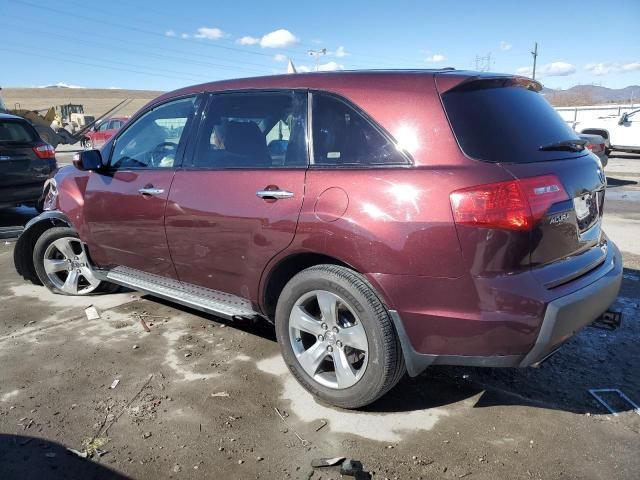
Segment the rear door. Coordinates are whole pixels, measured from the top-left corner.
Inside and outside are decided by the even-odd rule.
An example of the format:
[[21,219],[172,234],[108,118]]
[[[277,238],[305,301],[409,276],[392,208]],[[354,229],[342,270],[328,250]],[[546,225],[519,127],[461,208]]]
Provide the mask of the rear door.
[[42,159],[37,156],[33,149],[38,143],[42,143],[36,131],[23,120],[5,119],[0,119],[0,188],[9,187],[18,187],[22,185],[37,184],[43,184],[56,164],[54,159]]
[[[528,242],[529,262],[537,278],[549,288],[571,280],[599,265],[606,256],[606,239],[601,228],[606,182],[597,157],[582,146],[579,137],[566,124],[542,96],[521,80],[502,77],[495,79],[480,78],[468,80],[442,94],[443,103],[459,145],[466,155],[481,162],[498,163],[516,179],[526,179],[545,176],[544,181],[530,192],[530,198],[543,197],[553,193],[555,200],[551,205],[545,205],[544,210],[527,237],[518,237]],[[519,249],[517,245],[511,245],[510,249]]]
[[262,272],[269,261],[292,242],[303,200],[307,165],[306,92],[284,91],[213,94],[205,109],[198,138],[184,166],[176,174],[170,193],[166,215],[166,230],[172,258],[181,281],[249,298],[254,295]]
[[164,228],[164,217],[167,199],[176,168],[180,162],[187,143],[187,132],[194,113],[196,97],[187,97],[165,103],[150,110],[129,125],[114,142],[110,159],[109,168],[106,172],[91,172],[85,194],[84,216],[91,236],[90,247],[93,260],[100,266],[126,266],[147,272],[172,278],[177,277],[170,256]]

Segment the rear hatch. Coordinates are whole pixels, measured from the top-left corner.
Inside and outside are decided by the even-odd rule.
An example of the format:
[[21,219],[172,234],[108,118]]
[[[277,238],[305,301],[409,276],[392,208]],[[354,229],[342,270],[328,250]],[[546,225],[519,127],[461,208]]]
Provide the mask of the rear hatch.
[[450,79],[439,83],[443,104],[460,147],[467,156],[479,161],[498,164],[513,177],[516,190],[520,192],[531,213],[531,222],[525,225],[506,226],[529,234],[508,237],[520,242],[528,241],[529,265],[536,277],[548,288],[556,287],[579,277],[600,265],[606,257],[605,238],[601,229],[606,183],[600,161],[584,146],[584,142],[566,124],[538,91],[541,85],[520,77],[471,77],[453,83]]
[[34,149],[45,144],[40,139],[37,133],[32,127],[21,120],[6,119],[0,118],[0,188],[5,188],[44,182],[55,167],[55,158],[40,158]]

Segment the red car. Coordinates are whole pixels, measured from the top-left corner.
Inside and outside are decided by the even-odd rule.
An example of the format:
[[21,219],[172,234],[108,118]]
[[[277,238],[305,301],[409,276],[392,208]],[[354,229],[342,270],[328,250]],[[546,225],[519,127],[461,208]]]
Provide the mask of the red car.
[[413,376],[436,364],[512,367],[537,365],[577,331],[597,319],[617,297],[622,277],[622,255],[601,229],[606,183],[599,161],[539,94],[540,84],[522,77],[450,70],[314,73],[225,81],[186,88],[163,95],[145,107],[101,150],[84,151],[54,178],[46,204],[48,210],[29,224],[14,248],[17,272],[59,294],[85,295],[125,286],[228,318],[259,317],[274,324],[284,359],[297,381],[322,400],[349,409],[369,404],[393,387],[406,372]]
[[119,131],[128,120],[128,117],[112,117],[107,119],[96,125],[85,134],[84,145],[88,148],[95,148],[100,147],[104,144]]

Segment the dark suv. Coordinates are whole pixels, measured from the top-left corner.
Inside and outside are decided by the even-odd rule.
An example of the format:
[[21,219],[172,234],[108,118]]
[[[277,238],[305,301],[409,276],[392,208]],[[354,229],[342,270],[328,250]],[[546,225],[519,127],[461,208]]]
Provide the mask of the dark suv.
[[42,207],[41,200],[44,185],[50,175],[57,167],[54,148],[43,141],[31,124],[21,117],[0,113],[0,209],[21,205]]
[[44,214],[30,222],[15,248],[17,272],[57,293],[83,295],[122,285],[228,318],[261,317],[274,324],[284,360],[299,382],[317,397],[347,409],[369,404],[393,387],[406,371],[413,376],[434,364],[516,367],[538,364],[577,331],[600,316],[618,296],[623,267],[619,251],[601,229],[606,182],[600,162],[539,94],[540,84],[522,77],[445,70],[318,73],[255,78],[203,84],[166,94],[146,105],[103,149],[80,153],[74,167],[63,168],[52,182]]

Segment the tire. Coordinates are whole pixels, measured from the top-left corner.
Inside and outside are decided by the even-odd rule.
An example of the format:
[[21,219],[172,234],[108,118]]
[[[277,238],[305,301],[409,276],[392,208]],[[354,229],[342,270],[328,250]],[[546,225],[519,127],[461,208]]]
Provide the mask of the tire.
[[334,265],[318,265],[304,270],[293,277],[285,286],[278,300],[275,319],[277,337],[284,360],[290,371],[304,388],[319,399],[336,406],[351,409],[363,407],[375,401],[395,386],[405,373],[405,366],[400,344],[387,310],[372,287],[363,276],[345,267]]
[[100,293],[113,293],[119,288],[108,282],[98,280],[93,273],[87,256],[77,234],[71,227],[54,227],[44,232],[36,242],[33,252],[33,262],[36,273],[41,282],[53,293],[65,295],[88,295]]

